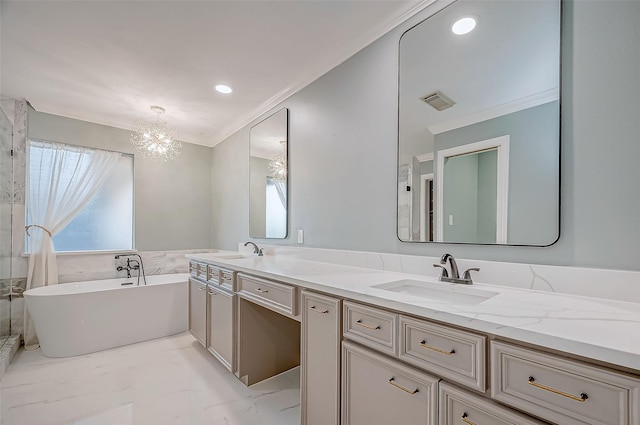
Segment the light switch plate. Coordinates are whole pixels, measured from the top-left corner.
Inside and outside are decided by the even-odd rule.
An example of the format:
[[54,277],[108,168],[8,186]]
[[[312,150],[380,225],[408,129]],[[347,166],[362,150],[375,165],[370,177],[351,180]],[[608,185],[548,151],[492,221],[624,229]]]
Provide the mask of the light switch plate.
[[302,244],[304,241],[304,233],[303,229],[298,229],[297,236],[297,243]]

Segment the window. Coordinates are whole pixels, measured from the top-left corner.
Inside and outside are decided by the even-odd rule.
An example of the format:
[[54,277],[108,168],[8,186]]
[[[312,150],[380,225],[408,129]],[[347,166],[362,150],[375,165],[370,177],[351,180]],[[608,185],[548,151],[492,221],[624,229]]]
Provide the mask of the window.
[[286,182],[278,181],[272,177],[266,176],[266,238],[282,238],[287,232],[286,223],[287,225],[286,196]]
[[[133,155],[123,154],[110,172],[106,180],[93,196],[85,207],[74,217],[72,221],[53,237],[56,252],[130,250],[134,248],[134,178]],[[50,166],[45,162],[41,162],[44,151],[37,143],[29,143],[28,152],[28,172],[31,177],[35,167]],[[29,238],[26,237],[26,251],[29,252]],[[30,223],[29,214],[29,205],[27,205],[27,223]],[[62,179],[66,178],[63,171]],[[69,170],[69,174],[74,170]]]

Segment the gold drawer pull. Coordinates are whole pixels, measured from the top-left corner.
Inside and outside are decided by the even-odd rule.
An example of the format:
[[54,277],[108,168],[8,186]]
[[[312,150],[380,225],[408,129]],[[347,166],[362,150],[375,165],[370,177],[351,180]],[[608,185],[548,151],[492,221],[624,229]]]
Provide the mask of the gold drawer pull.
[[382,328],[378,325],[374,326],[370,326],[363,323],[363,321],[359,319],[355,323],[360,326],[364,327],[371,330],[379,330]]
[[390,384],[395,387],[404,391],[407,393],[412,395],[418,393],[419,391],[419,389],[417,388],[413,391],[410,390],[396,383],[394,378],[393,377],[387,382]]
[[462,421],[467,424],[470,425],[476,425],[476,424],[468,419],[467,420],[468,414],[465,412],[464,412],[461,417]]
[[536,383],[533,376],[529,376],[528,381],[529,384],[537,388],[551,392],[571,399],[580,402],[584,402],[588,399],[588,395],[586,393],[582,393],[578,396],[573,395],[541,384]]
[[256,291],[262,293],[266,293],[270,292],[268,290],[264,290],[260,288],[256,288]]
[[317,309],[315,305],[314,306],[310,306],[310,310],[314,311],[321,314],[325,314],[329,312],[329,310],[328,309],[322,310]]
[[451,355],[455,354],[455,350],[453,348],[449,351],[447,351],[431,345],[426,344],[426,340],[422,340],[420,343],[421,346],[428,349],[447,355]]

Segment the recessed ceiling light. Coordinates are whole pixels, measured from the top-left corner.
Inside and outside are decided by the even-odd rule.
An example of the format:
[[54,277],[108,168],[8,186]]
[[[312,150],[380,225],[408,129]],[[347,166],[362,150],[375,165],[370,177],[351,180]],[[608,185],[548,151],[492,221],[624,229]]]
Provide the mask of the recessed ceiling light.
[[451,31],[455,34],[459,35],[463,35],[468,33],[472,31],[476,26],[476,20],[472,17],[463,17],[455,22],[451,27]]
[[233,91],[232,88],[226,85],[225,85],[220,84],[215,86],[215,89],[219,92],[224,94],[228,94],[232,92]]

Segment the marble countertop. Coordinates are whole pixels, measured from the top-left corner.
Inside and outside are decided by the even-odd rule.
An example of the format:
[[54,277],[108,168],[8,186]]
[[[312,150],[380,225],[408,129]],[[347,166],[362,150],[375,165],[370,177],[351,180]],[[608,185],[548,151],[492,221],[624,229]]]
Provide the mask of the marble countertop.
[[[191,259],[204,262],[322,292],[482,332],[544,347],[632,369],[640,374],[640,304],[477,283],[473,285],[447,284],[429,277],[273,256],[245,256],[228,253],[186,255]],[[392,289],[380,289],[379,285]]]

